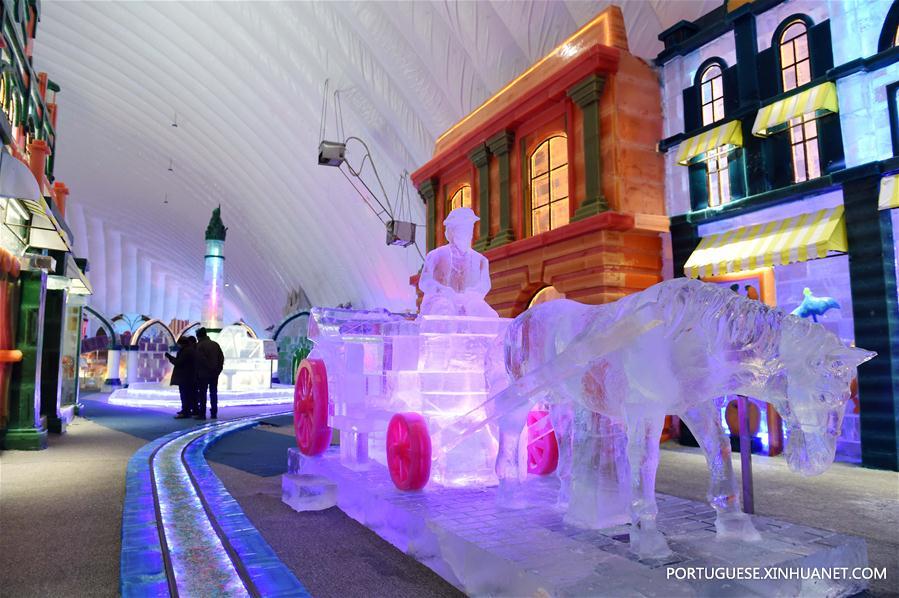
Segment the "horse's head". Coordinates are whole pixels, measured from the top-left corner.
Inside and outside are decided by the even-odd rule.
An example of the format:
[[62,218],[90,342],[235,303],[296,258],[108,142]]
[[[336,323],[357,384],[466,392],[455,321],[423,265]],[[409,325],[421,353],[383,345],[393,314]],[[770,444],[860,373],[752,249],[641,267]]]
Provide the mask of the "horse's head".
[[844,346],[836,336],[821,326],[791,316],[785,320],[779,348],[781,367],[768,383],[768,393],[787,424],[787,440],[784,453],[790,469],[808,475],[819,475],[833,462],[837,437],[840,432],[845,405],[850,396],[850,385],[859,365],[873,358],[877,354],[863,349]]

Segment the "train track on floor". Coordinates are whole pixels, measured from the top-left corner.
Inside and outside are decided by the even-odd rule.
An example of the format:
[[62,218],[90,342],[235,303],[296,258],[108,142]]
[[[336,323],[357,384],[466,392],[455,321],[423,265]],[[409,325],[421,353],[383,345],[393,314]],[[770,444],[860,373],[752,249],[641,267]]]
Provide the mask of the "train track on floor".
[[284,411],[234,420],[211,422],[196,428],[171,433],[144,445],[129,461],[126,477],[126,492],[122,523],[122,545],[120,567],[120,592],[123,597],[163,596],[180,597],[207,596],[310,596],[304,586],[280,560],[249,520],[206,462],[205,451],[223,436],[257,425],[262,419],[291,413]]

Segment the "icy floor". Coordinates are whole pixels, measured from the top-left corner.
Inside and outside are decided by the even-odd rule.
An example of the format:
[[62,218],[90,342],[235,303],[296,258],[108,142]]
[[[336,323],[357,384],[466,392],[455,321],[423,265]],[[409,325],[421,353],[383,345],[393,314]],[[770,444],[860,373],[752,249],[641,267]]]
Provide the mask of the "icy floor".
[[[448,489],[431,484],[419,493],[401,493],[394,488],[386,469],[374,463],[369,471],[352,471],[340,466],[336,448],[319,458],[309,459],[290,448],[286,487],[307,475],[322,476],[337,484],[337,504],[342,510],[430,568],[470,595],[532,595],[577,596],[590,595],[669,596],[718,595],[847,596],[863,590],[865,582],[815,579],[745,580],[722,579],[681,581],[674,579],[675,567],[698,567],[710,571],[717,567],[864,567],[868,565],[865,540],[759,516],[752,518],[763,539],[760,543],[715,540],[714,513],[707,504],[658,494],[658,527],[666,536],[675,555],[665,560],[641,561],[629,551],[627,525],[599,530],[586,530],[563,524],[561,513],[552,508],[556,491],[554,478],[535,479],[528,484],[536,506],[521,510],[499,510],[494,501],[494,489]],[[320,493],[304,492],[319,502],[309,508],[322,508]]]

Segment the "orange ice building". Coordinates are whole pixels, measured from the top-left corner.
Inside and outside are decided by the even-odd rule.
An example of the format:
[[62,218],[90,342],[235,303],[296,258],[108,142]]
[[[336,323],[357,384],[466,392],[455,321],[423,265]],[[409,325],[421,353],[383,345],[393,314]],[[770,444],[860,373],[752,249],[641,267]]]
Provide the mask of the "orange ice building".
[[614,6],[607,9],[438,138],[433,157],[411,176],[427,208],[427,242],[429,250],[445,242],[442,222],[451,208],[467,205],[479,215],[473,245],[490,259],[492,288],[486,299],[503,317],[515,316],[536,302],[561,296],[591,304],[607,303],[662,280],[662,235],[669,229],[664,210],[664,165],[656,146],[663,130],[658,76],[646,62],[629,53],[621,10]]

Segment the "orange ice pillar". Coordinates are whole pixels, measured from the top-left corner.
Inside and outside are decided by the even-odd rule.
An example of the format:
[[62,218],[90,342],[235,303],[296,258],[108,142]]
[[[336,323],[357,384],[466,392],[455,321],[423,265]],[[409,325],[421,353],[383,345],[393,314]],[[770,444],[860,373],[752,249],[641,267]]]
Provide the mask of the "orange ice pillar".
[[48,74],[45,72],[38,72],[38,86],[40,97],[44,100],[46,97],[46,93],[48,85]]
[[28,147],[29,159],[29,167],[36,179],[43,193],[43,183],[46,160],[49,155],[50,151],[49,145],[43,140],[37,139],[30,143]]
[[65,217],[67,195],[71,192],[63,182],[58,181],[53,184],[53,190],[57,208],[62,216]]

